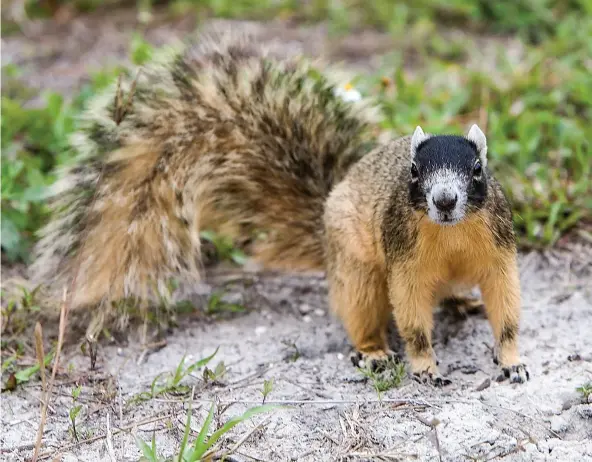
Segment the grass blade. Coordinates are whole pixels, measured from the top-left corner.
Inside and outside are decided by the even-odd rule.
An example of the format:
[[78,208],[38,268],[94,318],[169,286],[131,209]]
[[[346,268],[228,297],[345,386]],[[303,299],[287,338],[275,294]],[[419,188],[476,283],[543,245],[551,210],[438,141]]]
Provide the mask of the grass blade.
[[187,368],[184,375],[187,375],[194,371],[194,370],[204,366],[208,364],[214,357],[218,352],[219,348],[218,346],[212,355],[202,359],[191,365]]
[[156,454],[154,444],[152,448],[145,442],[137,436],[135,436],[135,441],[137,446],[141,451],[145,459],[150,462],[159,462]]
[[183,438],[179,452],[179,461],[184,460],[185,460],[184,454],[185,448],[186,447],[189,435],[191,418],[191,413],[192,409],[191,402],[190,400],[188,404],[187,419]]
[[206,445],[206,449],[208,449],[224,434],[231,430],[232,428],[240,423],[245,421],[258,414],[264,413],[280,407],[281,406],[275,405],[262,405],[250,409],[241,415],[236,417],[232,418],[228,421],[218,430],[212,434]]
[[187,462],[194,462],[200,459],[206,451],[207,451],[208,447],[205,443],[206,438],[214,416],[215,403],[213,402],[207,417],[193,446],[193,451],[190,456]]

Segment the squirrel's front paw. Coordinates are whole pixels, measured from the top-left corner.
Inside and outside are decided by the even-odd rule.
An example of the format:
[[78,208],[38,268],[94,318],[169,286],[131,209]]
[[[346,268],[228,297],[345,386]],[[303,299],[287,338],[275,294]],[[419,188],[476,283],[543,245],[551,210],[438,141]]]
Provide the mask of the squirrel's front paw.
[[354,367],[371,370],[373,372],[382,372],[387,368],[390,362],[400,359],[396,353],[390,350],[379,350],[374,352],[366,353],[355,351],[351,354],[350,358]]
[[438,367],[439,362],[437,360],[432,350],[431,353],[427,355],[410,355],[409,359],[411,368],[411,374],[413,379],[418,382],[439,387],[450,385],[452,381],[441,376]]
[[437,373],[434,373],[426,371],[423,371],[418,373],[414,373],[413,376],[414,380],[424,384],[428,384],[432,385],[436,387],[441,387],[449,385],[453,382],[452,381],[443,377]]
[[502,367],[502,374],[499,375],[496,380],[499,382],[509,379],[511,383],[525,383],[529,380],[530,376],[526,364],[518,364],[505,367]]
[[493,362],[497,365],[501,365],[501,369],[502,373],[497,377],[496,381],[501,382],[509,379],[511,383],[525,383],[529,380],[530,376],[526,365],[520,362],[519,357],[514,357],[509,360],[501,356],[503,361],[500,360],[500,352],[498,347],[494,347],[493,352]]

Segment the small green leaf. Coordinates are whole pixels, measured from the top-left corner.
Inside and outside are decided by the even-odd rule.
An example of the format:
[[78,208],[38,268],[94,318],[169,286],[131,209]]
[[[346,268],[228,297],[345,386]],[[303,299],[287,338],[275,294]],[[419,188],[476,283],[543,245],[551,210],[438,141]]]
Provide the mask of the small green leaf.
[[143,39],[138,33],[134,33],[132,38],[131,49],[132,47],[131,55],[133,63],[137,65],[142,65],[148,62],[152,57],[153,53],[153,49],[152,45]]
[[16,355],[12,354],[14,355],[12,355],[2,362],[1,368],[1,372],[3,372],[7,370],[10,365],[16,361]]
[[236,263],[240,265],[244,265],[248,262],[248,257],[241,250],[235,249],[231,251],[231,259]]
[[190,374],[191,373],[195,370],[208,364],[214,357],[218,352],[219,348],[218,346],[215,351],[209,356],[200,360],[193,364],[188,367],[186,371],[186,375]]
[[[29,381],[39,370],[39,366],[40,365],[36,364],[32,366],[17,372],[15,376],[18,384]],[[53,352],[49,352],[44,359],[44,364],[46,368],[53,356]]]
[[273,388],[274,379],[272,378],[268,380],[264,380],[263,390],[262,392],[263,398],[263,402],[264,404],[269,394],[272,392]]
[[167,374],[167,372],[163,372],[159,374],[158,374],[152,382],[151,385],[150,394],[151,392],[151,397],[155,397],[161,393],[165,390],[165,387],[159,387],[158,384],[158,380],[163,376]]
[[72,396],[75,402],[79,396],[81,392],[82,387],[80,385],[72,390]]
[[81,405],[78,405],[70,409],[69,413],[70,419],[73,422],[75,422],[76,418],[78,415],[82,407]]
[[184,363],[186,355],[184,354],[176,368],[174,376],[172,380],[172,384],[173,386],[178,384],[183,378],[187,373],[184,369]]
[[136,445],[141,451],[144,458],[148,462],[160,462],[161,458],[157,455],[156,450],[154,435],[153,433],[152,446],[151,447],[136,435],[135,438]]

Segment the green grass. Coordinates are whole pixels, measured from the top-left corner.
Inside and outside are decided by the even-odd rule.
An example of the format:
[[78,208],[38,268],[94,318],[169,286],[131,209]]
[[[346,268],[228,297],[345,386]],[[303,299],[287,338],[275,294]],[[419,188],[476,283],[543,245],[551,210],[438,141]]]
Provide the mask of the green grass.
[[[17,354],[14,354],[2,361],[2,374],[7,376],[2,386],[2,391],[12,391],[16,389],[18,385],[29,382],[40,370],[39,363],[28,367],[19,369],[16,365]],[[47,368],[53,358],[54,352],[52,351],[44,357],[44,366]]]
[[[372,27],[395,33],[404,33],[412,23],[439,23],[481,32],[486,31],[496,33],[516,33],[527,42],[538,43],[556,35],[559,24],[571,16],[590,14],[592,7],[590,0],[525,0],[494,2],[483,0],[403,0],[395,2],[391,0],[377,0],[370,2],[359,0],[313,0],[306,2],[295,0],[76,0],[57,0],[41,2],[34,0],[26,0],[22,3],[26,19],[46,18],[51,16],[64,6],[75,12],[83,13],[99,10],[110,11],[114,6],[135,7],[143,22],[150,20],[151,12],[156,8],[167,11],[173,16],[183,16],[194,13],[198,18],[217,17],[264,20],[277,17],[290,18],[306,22],[327,21],[334,32],[345,33],[353,28]],[[7,21],[10,31],[19,30],[19,24]]]
[[[478,0],[429,0],[392,2],[387,0],[373,2],[312,0],[304,6],[295,1],[211,0],[204,1],[177,0],[160,2],[129,2],[141,11],[163,6],[172,14],[233,17],[261,19],[277,16],[305,21],[327,20],[331,31],[342,34],[365,26],[388,31],[400,44],[405,37],[405,51],[412,51],[420,64],[413,76],[403,72],[402,52],[396,52],[376,76],[361,75],[356,84],[364,93],[378,97],[384,114],[382,126],[396,135],[410,134],[416,125],[421,124],[425,131],[463,133],[470,122],[478,122],[486,132],[490,149],[490,164],[513,203],[515,223],[521,246],[543,248],[555,245],[559,239],[574,230],[592,237],[592,155],[589,142],[592,137],[592,75],[589,62],[592,51],[592,0],[489,2]],[[76,118],[87,99],[113,81],[119,69],[108,69],[92,75],[89,83],[69,102],[57,93],[46,93],[41,106],[33,108],[25,104],[33,93],[19,83],[21,69],[9,64],[2,67],[2,221],[1,238],[3,257],[10,261],[27,261],[35,231],[48,219],[44,191],[54,180],[53,169],[72,159],[67,137],[76,129]],[[444,25],[468,29],[480,35],[487,33],[508,33],[520,37],[526,45],[525,57],[517,64],[501,61],[492,74],[468,69],[461,60],[478,51],[470,40],[443,37],[438,30]],[[205,231],[201,237],[215,245],[220,258],[242,263],[245,256],[221,237]],[[153,49],[137,33],[130,42],[130,59],[138,65],[151,59]],[[69,5],[84,11],[111,6],[104,0],[54,2]],[[37,2],[28,1],[26,11],[33,17],[49,15]],[[385,77],[391,81],[391,85],[380,84]],[[501,48],[498,53],[503,57],[507,51]]]
[[[189,437],[191,430],[191,422],[192,416],[191,401],[189,405],[183,438],[178,452],[172,458],[172,462],[195,462],[203,460],[211,460],[216,453],[216,460],[223,460],[231,451],[227,450],[223,450],[216,444],[222,437],[236,426],[243,422],[249,420],[256,415],[272,411],[280,407],[273,405],[263,405],[251,408],[246,411],[241,415],[232,418],[228,420],[219,428],[212,432],[211,428],[214,419],[215,405],[216,404],[212,403],[208,414],[200,429],[199,433],[192,443]],[[166,460],[159,454],[154,434],[150,445],[136,436],[136,443],[142,454],[141,462],[163,462]]]
[[[141,401],[148,400],[165,394],[189,397],[187,416],[182,440],[179,449],[172,458],[173,462],[194,462],[202,460],[209,460],[215,453],[222,457],[230,452],[222,449],[218,443],[221,437],[241,423],[246,421],[258,414],[269,412],[281,407],[276,405],[266,405],[264,401],[267,395],[271,394],[273,381],[264,381],[262,405],[245,410],[243,414],[229,419],[217,429],[212,429],[216,408],[216,403],[212,402],[207,416],[200,428],[199,433],[194,440],[190,441],[192,413],[192,399],[195,392],[200,393],[207,384],[218,381],[225,375],[226,369],[223,362],[219,362],[213,372],[206,367],[218,352],[218,347],[214,353],[189,365],[185,365],[185,355],[180,361],[175,371],[159,374],[153,381],[149,392],[144,392],[127,402],[129,406]],[[136,435],[136,445],[142,454],[141,461],[146,462],[160,462],[170,459],[166,459],[159,453],[154,433],[150,445]],[[202,379],[201,385],[191,387],[184,383],[186,378],[203,367]],[[220,422],[223,413],[227,411],[230,406],[223,406],[218,409],[216,421]],[[74,429],[74,418],[71,423]],[[72,395],[75,401],[77,396]]]
[[592,382],[588,382],[577,388],[576,391],[578,391],[586,401],[587,401],[590,395],[592,395]]
[[191,374],[203,367],[205,368],[203,373],[204,381],[211,381],[216,379],[225,373],[225,368],[223,363],[219,363],[214,372],[204,367],[214,358],[218,351],[218,347],[213,354],[188,365],[185,364],[185,356],[182,357],[174,372],[164,372],[155,377],[151,385],[149,392],[143,392],[137,395],[130,403],[135,403],[145,401],[167,394],[179,395],[186,394],[191,390],[190,386],[184,383],[186,378]]
[[88,98],[105,88],[115,77],[116,70],[99,72],[91,75],[91,82],[81,88],[79,92],[72,101],[66,103],[63,96],[54,92],[47,92],[42,95],[43,105],[32,108],[26,105],[32,95],[30,90],[20,85],[18,79],[21,71],[13,65],[9,64],[2,67],[1,130],[1,139],[0,146],[2,153],[1,186],[1,234],[2,250],[9,261],[27,261],[29,251],[34,239],[34,233],[47,220],[47,208],[44,201],[47,189],[55,180],[54,169],[72,159],[73,155],[69,147],[68,138],[76,128],[76,117],[81,111]]
[[[18,360],[23,356],[26,350],[25,346],[28,340],[33,338],[32,328],[35,326],[33,320],[42,312],[38,297],[39,286],[31,290],[21,286],[1,291],[2,305],[0,309],[0,316],[2,320],[2,328],[0,346],[1,357],[3,362],[1,371],[4,378],[5,371],[10,374],[8,380],[12,383],[10,388],[14,388],[17,384],[27,380],[20,380],[21,377],[27,377],[29,372],[21,372],[22,376],[18,378],[16,368],[7,366],[14,366]],[[33,366],[28,370],[33,373],[38,372],[39,366]]]
[[385,368],[379,372],[374,371],[368,368],[357,368],[363,375],[369,379],[373,387],[380,397],[382,393],[393,388],[398,388],[402,383],[406,375],[405,364],[394,359],[390,359]]
[[245,254],[241,250],[236,248],[233,242],[228,237],[220,235],[210,230],[204,230],[200,232],[200,237],[203,241],[211,243],[215,249],[217,258],[223,261],[230,261],[238,265],[242,265],[246,262],[247,258]]
[[246,311],[246,308],[240,304],[227,302],[222,299],[226,292],[214,292],[209,296],[205,309],[205,314],[212,315],[224,313],[242,313]]

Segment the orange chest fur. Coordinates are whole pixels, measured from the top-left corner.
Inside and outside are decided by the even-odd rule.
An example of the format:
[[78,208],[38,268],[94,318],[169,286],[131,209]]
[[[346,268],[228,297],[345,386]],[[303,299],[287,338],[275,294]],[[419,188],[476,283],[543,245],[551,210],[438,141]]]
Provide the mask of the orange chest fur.
[[441,226],[433,223],[424,218],[418,225],[418,235],[416,243],[416,262],[423,273],[431,276],[435,281],[446,282],[451,281],[467,283],[476,283],[481,277],[494,263],[497,259],[499,251],[495,245],[492,232],[486,217],[479,216],[465,221],[453,226]]

